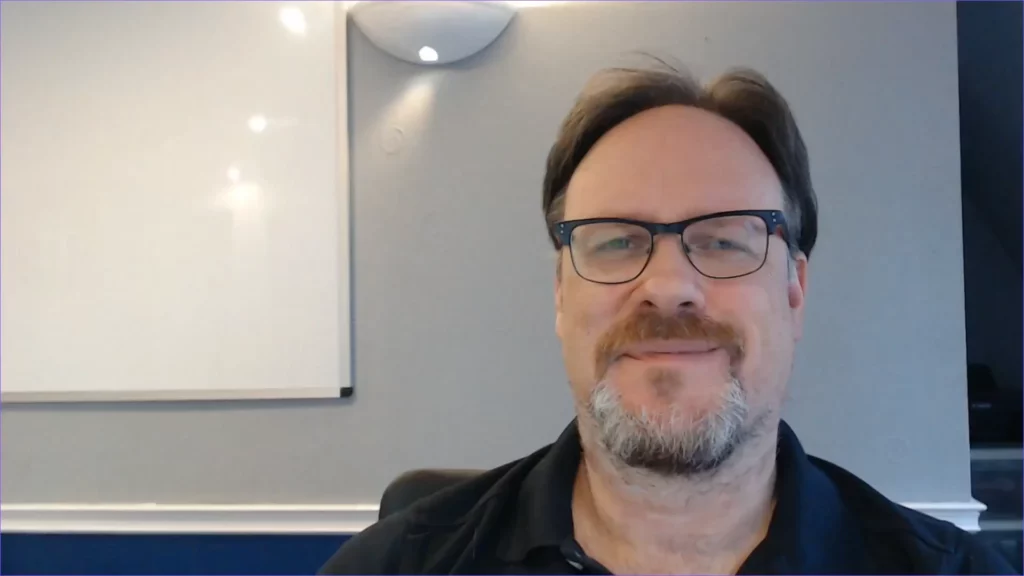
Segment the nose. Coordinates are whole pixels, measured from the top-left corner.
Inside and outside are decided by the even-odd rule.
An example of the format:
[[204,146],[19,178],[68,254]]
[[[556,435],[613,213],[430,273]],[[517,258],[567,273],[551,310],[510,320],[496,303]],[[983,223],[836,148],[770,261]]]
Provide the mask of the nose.
[[644,306],[654,308],[662,314],[672,315],[684,312],[699,312],[705,309],[704,287],[705,279],[694,267],[685,254],[679,235],[669,234],[656,238],[651,259],[640,278],[640,289]]

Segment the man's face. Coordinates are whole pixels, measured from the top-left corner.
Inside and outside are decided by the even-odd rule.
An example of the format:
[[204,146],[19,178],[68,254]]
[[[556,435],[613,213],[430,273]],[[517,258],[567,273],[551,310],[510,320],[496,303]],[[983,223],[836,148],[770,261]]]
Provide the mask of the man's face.
[[[782,237],[771,237],[763,267],[740,278],[712,279],[701,275],[686,258],[679,235],[658,235],[647,268],[633,281],[613,285],[593,283],[577,275],[567,249],[563,248],[556,288],[556,325],[584,436],[593,438],[621,463],[667,475],[688,475],[713,470],[750,436],[774,429],[792,367],[795,344],[801,334],[807,260],[801,255],[792,264]],[[648,110],[618,125],[597,142],[576,170],[566,192],[564,220],[611,217],[670,223],[721,211],[783,209],[782,186],[768,159],[740,128],[709,112],[681,105]]]

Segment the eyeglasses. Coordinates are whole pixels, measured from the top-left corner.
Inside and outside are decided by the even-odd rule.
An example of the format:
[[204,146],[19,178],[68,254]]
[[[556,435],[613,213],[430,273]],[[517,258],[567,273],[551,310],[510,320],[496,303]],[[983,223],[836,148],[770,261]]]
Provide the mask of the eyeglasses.
[[560,247],[568,246],[574,268],[579,276],[589,281],[602,284],[618,284],[630,282],[642,274],[652,257],[655,236],[661,234],[680,234],[683,251],[689,261],[700,274],[712,279],[728,279],[742,277],[756,272],[765,264],[770,237],[780,232],[785,240],[789,240],[784,214],[776,210],[741,210],[709,214],[675,223],[665,224],[618,218],[594,218],[559,222],[553,226],[554,235],[559,239]]

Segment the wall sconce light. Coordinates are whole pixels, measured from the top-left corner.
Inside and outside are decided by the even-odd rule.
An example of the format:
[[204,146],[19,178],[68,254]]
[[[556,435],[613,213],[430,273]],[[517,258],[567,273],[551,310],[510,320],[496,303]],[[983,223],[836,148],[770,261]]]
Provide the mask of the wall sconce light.
[[440,65],[458,61],[478,53],[499,37],[515,14],[515,8],[509,2],[493,1],[388,1],[362,1],[352,4],[349,9],[354,22],[374,45],[395,57],[415,64]]

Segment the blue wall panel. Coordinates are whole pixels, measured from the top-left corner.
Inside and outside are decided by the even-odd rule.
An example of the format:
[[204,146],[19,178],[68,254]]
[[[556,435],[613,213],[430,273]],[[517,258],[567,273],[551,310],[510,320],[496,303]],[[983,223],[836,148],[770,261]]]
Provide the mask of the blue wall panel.
[[348,537],[340,535],[310,536],[268,535],[112,535],[51,534],[2,534],[0,541],[0,574],[106,575],[153,574],[195,575],[248,574],[313,575]]

